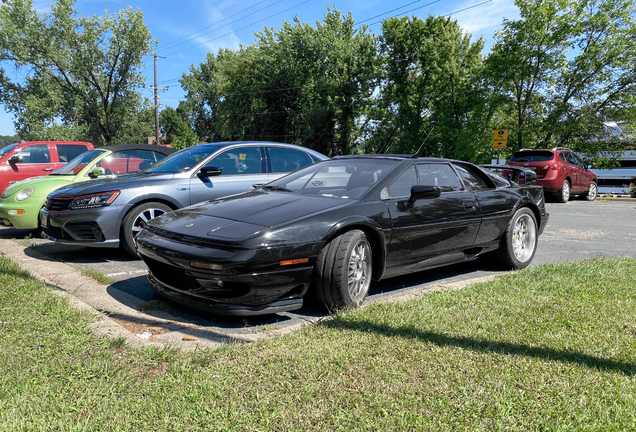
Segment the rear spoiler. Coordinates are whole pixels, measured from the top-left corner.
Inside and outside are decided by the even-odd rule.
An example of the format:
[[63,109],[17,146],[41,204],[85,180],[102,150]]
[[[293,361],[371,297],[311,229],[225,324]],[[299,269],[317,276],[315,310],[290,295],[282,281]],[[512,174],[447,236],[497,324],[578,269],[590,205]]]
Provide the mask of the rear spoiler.
[[537,175],[534,170],[517,166],[503,165],[492,165],[488,164],[486,165],[480,165],[480,167],[493,171],[505,178],[514,182],[527,185],[531,185],[535,183],[537,179]]

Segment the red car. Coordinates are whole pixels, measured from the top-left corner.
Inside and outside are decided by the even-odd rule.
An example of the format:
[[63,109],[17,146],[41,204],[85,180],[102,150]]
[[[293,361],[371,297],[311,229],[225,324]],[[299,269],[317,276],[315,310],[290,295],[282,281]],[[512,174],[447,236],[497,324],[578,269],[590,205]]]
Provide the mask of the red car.
[[537,175],[536,185],[543,186],[546,193],[555,195],[558,202],[565,203],[574,195],[584,196],[588,201],[592,201],[596,198],[598,191],[598,181],[596,176],[576,153],[566,148],[559,147],[552,149],[523,149],[514,153],[508,164],[514,166],[518,166],[533,169]]
[[94,149],[94,145],[89,142],[45,141],[32,141],[7,145],[0,149],[0,194],[13,183],[27,178],[48,175],[76,157],[86,151]]

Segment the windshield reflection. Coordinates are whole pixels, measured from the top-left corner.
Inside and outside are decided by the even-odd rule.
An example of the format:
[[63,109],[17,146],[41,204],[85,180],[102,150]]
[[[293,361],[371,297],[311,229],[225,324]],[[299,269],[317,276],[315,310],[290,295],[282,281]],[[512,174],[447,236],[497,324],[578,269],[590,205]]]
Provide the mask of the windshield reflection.
[[73,159],[65,165],[54,172],[50,175],[76,175],[80,171],[89,163],[105,152],[105,150],[95,149],[83,153]]

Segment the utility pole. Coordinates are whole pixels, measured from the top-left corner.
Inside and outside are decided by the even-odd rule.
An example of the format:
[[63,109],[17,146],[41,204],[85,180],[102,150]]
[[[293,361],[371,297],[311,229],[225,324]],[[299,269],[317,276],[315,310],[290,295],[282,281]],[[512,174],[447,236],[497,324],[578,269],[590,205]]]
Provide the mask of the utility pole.
[[164,88],[159,88],[157,78],[157,58],[166,58],[157,55],[156,53],[153,53],[154,59],[154,87],[145,86],[145,88],[154,90],[155,119],[155,144],[159,144],[160,135],[159,134],[159,90],[163,91],[168,90],[168,87]]

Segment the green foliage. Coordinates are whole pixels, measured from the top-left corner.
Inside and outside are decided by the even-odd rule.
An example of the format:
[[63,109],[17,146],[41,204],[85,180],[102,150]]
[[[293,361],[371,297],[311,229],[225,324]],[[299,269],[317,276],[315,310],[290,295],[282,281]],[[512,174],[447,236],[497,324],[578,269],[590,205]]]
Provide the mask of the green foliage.
[[280,30],[265,29],[257,35],[256,44],[234,51],[221,49],[217,55],[208,54],[206,61],[183,76],[181,82],[187,93],[187,99],[183,106],[188,112],[198,136],[208,141],[244,139],[279,141],[301,144],[330,155],[345,154],[356,151],[356,143],[360,135],[356,122],[364,115],[375,86],[373,77],[375,65],[376,38],[366,32],[366,28],[357,29],[351,16],[330,9],[323,22],[312,27],[295,19],[293,24],[285,22]]
[[145,102],[136,90],[144,81],[139,69],[143,66],[142,57],[150,53],[153,43],[149,31],[143,23],[143,14],[130,8],[112,14],[105,10],[105,16],[75,17],[74,0],[58,0],[52,7],[52,14],[39,15],[33,7],[32,0],[6,0],[0,9],[0,51],[2,59],[19,69],[27,69],[30,76],[22,83],[12,82],[4,71],[0,69],[0,96],[4,104],[16,117],[16,129],[24,139],[86,139],[98,145],[139,140],[147,118]]
[[176,110],[170,107],[169,107],[160,112],[160,127],[163,135],[167,135],[167,143],[171,143],[173,148],[180,149],[197,144],[199,140],[197,135],[183,118],[184,116],[187,120],[187,116],[180,114],[184,109],[180,107]]
[[20,137],[16,135],[14,136],[0,136],[0,148],[2,148],[8,145],[15,143],[20,142]]
[[367,138],[365,147],[368,151],[382,153],[416,153],[421,146],[420,155],[447,157],[469,160],[482,160],[482,148],[487,148],[480,136],[486,136],[485,130],[487,126],[485,105],[486,95],[483,88],[479,85],[482,68],[483,39],[470,42],[470,35],[465,33],[457,23],[449,18],[429,16],[425,21],[414,17],[392,18],[383,22],[380,50],[380,59],[384,73],[380,88],[380,95],[370,116],[371,121],[366,129]]
[[636,198],[636,184],[632,182],[628,186],[628,193],[630,197],[635,198]]
[[636,7],[632,0],[592,0],[583,2],[575,0],[515,0],[522,16],[518,20],[506,22],[487,61],[488,77],[506,98],[502,105],[498,124],[511,130],[508,141],[508,153],[521,148],[540,148],[564,146],[590,154],[609,152],[614,155],[622,150],[623,143],[616,138],[604,135],[602,122],[606,117],[634,122],[636,118],[633,101],[636,90],[636,76],[633,66],[636,62],[636,52],[633,41],[636,36]]

